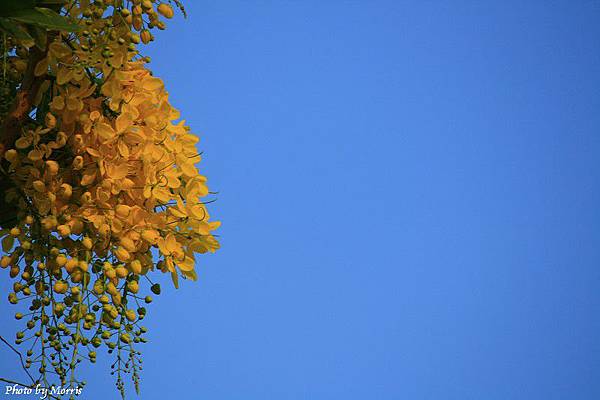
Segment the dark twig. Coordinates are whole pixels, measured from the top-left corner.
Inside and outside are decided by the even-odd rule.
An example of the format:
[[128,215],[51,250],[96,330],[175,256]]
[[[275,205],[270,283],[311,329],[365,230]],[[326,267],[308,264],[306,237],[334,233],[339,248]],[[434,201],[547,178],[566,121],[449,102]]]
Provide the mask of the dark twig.
[[[33,383],[32,385],[28,385],[8,379],[0,377],[0,381],[2,381],[11,384],[15,384],[20,386],[29,388],[34,389],[36,388],[37,381],[35,381],[29,372],[25,367],[23,360],[22,354],[0,335],[0,340],[3,342],[12,350],[19,356],[21,365]],[[55,396],[49,393],[48,392],[47,396],[52,399],[61,400],[60,397]]]
[[23,359],[22,354],[0,335],[0,340],[1,340],[15,352],[19,357],[21,365],[23,369],[27,374],[33,383],[35,380],[31,375],[28,370],[25,366]]

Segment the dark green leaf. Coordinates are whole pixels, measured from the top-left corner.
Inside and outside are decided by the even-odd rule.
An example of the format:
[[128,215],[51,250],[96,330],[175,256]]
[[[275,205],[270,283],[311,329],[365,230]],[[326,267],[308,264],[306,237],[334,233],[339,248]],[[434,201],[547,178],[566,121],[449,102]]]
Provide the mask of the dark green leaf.
[[171,272],[171,277],[174,285],[177,290],[179,286],[179,279],[178,275],[176,271],[172,271],[174,272]]
[[0,18],[0,29],[21,42],[28,47],[32,46],[34,44],[34,40],[24,28],[19,24],[15,22],[5,18]]
[[10,252],[11,251],[14,244],[14,237],[11,235],[6,235],[2,240],[2,250],[6,253]]
[[28,28],[29,33],[33,38],[35,41],[36,46],[41,50],[43,50],[46,48],[47,40],[47,30],[43,28],[36,25],[29,25]]
[[37,8],[17,11],[11,14],[10,18],[23,23],[32,24],[44,28],[52,30],[75,31],[79,29],[78,25],[70,23],[67,18],[48,8],[36,7]]
[[0,0],[0,16],[6,17],[7,16],[11,16],[14,12],[22,10],[33,9],[35,6],[35,0]]
[[69,1],[65,0],[40,0],[36,2],[38,7],[54,6],[59,5],[63,5],[67,3]]

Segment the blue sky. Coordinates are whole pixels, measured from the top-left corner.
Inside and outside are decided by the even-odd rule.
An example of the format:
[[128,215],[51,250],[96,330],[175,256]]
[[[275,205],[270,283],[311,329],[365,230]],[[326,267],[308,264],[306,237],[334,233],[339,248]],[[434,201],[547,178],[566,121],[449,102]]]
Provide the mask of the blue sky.
[[[600,3],[591,1],[443,1],[219,1],[187,1],[189,20],[176,19],[149,50],[154,72],[165,80],[172,100],[201,139],[202,169],[219,198],[211,208],[214,218],[222,220],[220,252],[198,260],[199,281],[172,290],[167,276],[160,277],[165,292],[148,309],[149,344],[145,346],[141,399],[390,399],[564,399],[589,400],[600,398],[600,113]],[[117,398],[107,369],[93,368],[83,399]],[[0,372],[15,368],[11,354],[1,349]],[[7,302],[3,303],[2,330],[14,331]]]

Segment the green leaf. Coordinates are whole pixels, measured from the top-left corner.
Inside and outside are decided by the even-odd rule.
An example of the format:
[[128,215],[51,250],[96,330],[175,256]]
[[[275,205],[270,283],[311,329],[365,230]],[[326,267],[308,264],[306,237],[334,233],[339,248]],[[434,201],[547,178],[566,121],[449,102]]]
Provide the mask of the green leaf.
[[192,281],[196,281],[199,279],[195,270],[191,270],[193,271],[182,271],[182,275],[183,274],[185,278],[191,279]]
[[176,271],[172,271],[174,272],[171,272],[171,277],[174,285],[177,290],[179,286],[179,279],[178,275]]
[[44,50],[46,48],[47,40],[47,30],[38,26],[34,25],[29,25],[28,30],[30,34],[33,38],[35,42],[35,44],[40,50]]
[[41,7],[52,6],[63,5],[67,3],[69,1],[67,0],[40,0],[38,1],[37,2],[37,6]]
[[24,23],[31,24],[44,28],[52,30],[75,31],[79,29],[79,25],[71,23],[67,18],[48,8],[37,7],[35,8],[16,11],[10,15],[11,19]]
[[14,237],[11,235],[6,235],[2,240],[2,250],[6,253],[8,253],[12,248],[14,244]]
[[0,16],[6,17],[7,16],[11,16],[15,12],[23,10],[32,9],[35,7],[35,0],[0,0]]
[[0,30],[4,31],[10,36],[22,42],[26,47],[30,47],[34,44],[34,40],[24,28],[19,24],[15,22],[5,18],[0,18]]

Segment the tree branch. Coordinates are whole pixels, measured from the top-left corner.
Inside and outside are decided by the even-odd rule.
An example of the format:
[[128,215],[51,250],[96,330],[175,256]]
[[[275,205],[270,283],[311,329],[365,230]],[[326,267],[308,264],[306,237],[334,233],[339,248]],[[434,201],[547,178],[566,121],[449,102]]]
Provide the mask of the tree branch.
[[[0,381],[2,381],[11,384],[15,384],[20,386],[29,388],[34,389],[36,388],[37,381],[35,381],[24,364],[22,355],[19,351],[0,335],[0,340],[3,342],[13,351],[19,356],[21,365],[33,383],[31,385],[23,384],[23,383],[0,377]],[[60,400],[60,398],[48,393],[47,396],[54,399]]]
[[23,369],[27,374],[31,380],[31,381],[35,383],[35,379],[32,377],[27,368],[26,368],[24,363],[22,354],[7,341],[0,335],[0,340],[3,342],[19,356],[20,362]]

